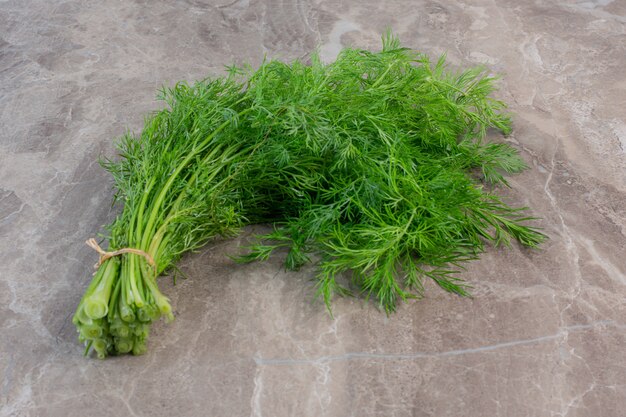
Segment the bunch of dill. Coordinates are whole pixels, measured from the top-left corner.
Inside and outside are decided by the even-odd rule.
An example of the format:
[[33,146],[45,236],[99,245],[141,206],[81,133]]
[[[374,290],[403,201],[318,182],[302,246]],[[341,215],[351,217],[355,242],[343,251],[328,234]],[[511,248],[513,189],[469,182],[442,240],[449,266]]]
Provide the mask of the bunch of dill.
[[[266,61],[257,70],[229,67],[229,75],[164,90],[162,96],[169,107],[151,116],[140,136],[127,135],[119,142],[120,160],[103,164],[114,175],[123,212],[110,227],[109,250],[137,248],[147,255],[125,254],[103,261],[73,318],[82,339],[102,357],[113,353],[143,353],[150,323],[161,315],[172,318],[171,307],[156,285],[156,276],[172,268],[183,253],[198,247],[216,236],[232,236],[243,224],[272,222],[275,231],[260,238],[239,261],[266,260],[277,247],[288,247],[285,266],[293,270],[312,260],[318,264],[317,289],[330,310],[331,296],[358,291],[376,299],[385,312],[394,311],[398,300],[422,295],[424,278],[432,279],[444,289],[464,296],[467,289],[455,274],[463,262],[477,257],[487,243],[508,243],[511,238],[533,248],[546,237],[528,224],[523,208],[511,208],[490,191],[495,184],[507,184],[503,174],[519,172],[527,166],[510,145],[484,141],[488,127],[507,133],[511,127],[502,102],[491,97],[495,80],[479,67],[455,74],[446,70],[443,56],[435,65],[425,56],[400,46],[398,39],[389,34],[383,38],[383,50],[377,53],[349,48],[342,51],[334,63],[325,65],[314,54],[310,64]],[[350,276],[352,288],[339,284],[339,275]]]

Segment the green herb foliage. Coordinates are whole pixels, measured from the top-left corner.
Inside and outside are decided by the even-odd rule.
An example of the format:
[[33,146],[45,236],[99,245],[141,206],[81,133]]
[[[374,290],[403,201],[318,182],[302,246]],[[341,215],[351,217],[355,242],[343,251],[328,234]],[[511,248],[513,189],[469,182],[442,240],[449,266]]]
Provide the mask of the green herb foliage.
[[[285,267],[295,270],[314,259],[318,267],[317,290],[329,309],[333,294],[351,294],[356,290],[374,298],[386,312],[394,311],[398,300],[422,295],[424,278],[430,278],[445,290],[466,296],[467,288],[456,274],[465,261],[478,257],[486,243],[508,244],[512,238],[533,248],[546,237],[530,225],[524,208],[511,208],[490,191],[499,184],[507,186],[504,174],[519,172],[527,167],[515,149],[505,144],[484,141],[489,127],[508,133],[511,127],[502,102],[491,97],[495,79],[480,67],[457,73],[446,70],[444,56],[433,65],[427,57],[400,46],[398,39],[387,33],[380,53],[345,48],[334,63],[325,65],[314,54],[310,64],[267,61],[257,69],[230,67],[228,76],[198,82],[192,86],[183,83],[161,92],[167,108],[149,117],[140,136],[127,135],[119,142],[120,160],[103,163],[113,176],[124,211],[109,228],[109,251],[129,246],[149,253],[158,264],[155,272],[141,256],[126,254],[106,261],[98,270],[73,318],[83,340],[101,356],[123,353],[143,354],[150,323],[162,315],[173,318],[168,299],[158,291],[156,276],[171,269],[184,252],[198,248],[216,236],[231,236],[248,223],[274,223],[274,232],[259,238],[238,261],[266,260],[276,248],[287,248]],[[339,276],[351,277],[352,285],[342,285]]]

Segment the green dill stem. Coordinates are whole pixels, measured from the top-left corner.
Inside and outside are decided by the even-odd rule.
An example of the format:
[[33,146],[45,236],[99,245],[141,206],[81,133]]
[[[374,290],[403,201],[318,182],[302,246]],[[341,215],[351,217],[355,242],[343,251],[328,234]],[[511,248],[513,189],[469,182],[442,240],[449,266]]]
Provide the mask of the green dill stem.
[[149,325],[145,324],[137,324],[135,328],[133,330],[133,334],[137,337],[141,339],[146,339],[149,335]]
[[144,194],[141,200],[137,216],[137,220],[135,230],[136,245],[141,242],[143,223],[143,217],[148,198],[156,181],[156,177],[153,176],[150,181],[147,185],[144,191]]
[[127,245],[131,244],[134,233],[134,232],[133,228],[138,214],[137,215],[137,210],[132,210],[132,216],[127,229]]
[[145,341],[140,340],[136,340],[133,345],[132,352],[134,356],[143,355],[147,351],[145,343]]
[[[163,236],[161,232],[152,242],[149,252],[155,259],[160,258],[161,256],[167,248],[167,246],[170,240],[170,235]],[[157,275],[160,271],[156,271]]]
[[139,278],[136,279],[136,285],[138,289],[138,292],[142,299],[144,303],[144,305],[147,304],[145,288],[143,284],[143,280],[141,277],[141,273],[140,263],[147,262],[144,257],[136,257],[135,259],[134,266],[135,276]]
[[97,319],[103,317],[107,314],[108,310],[109,299],[116,276],[117,278],[119,264],[119,260],[112,258],[106,261],[106,266],[103,277],[94,291],[90,296],[86,298],[84,308],[86,315],[92,319]]
[[389,72],[394,65],[393,63],[391,64],[389,64],[387,68],[377,79],[371,86],[372,89],[377,87],[384,79],[384,78]]
[[85,344],[84,356],[87,356],[89,353],[92,347],[93,342],[92,340],[88,340]]
[[121,281],[122,281],[120,277],[118,277],[114,287],[113,292],[110,298],[108,307],[108,311],[110,316],[114,316],[115,308],[119,296],[121,285]]
[[119,313],[122,320],[126,322],[130,322],[134,321],[134,314],[132,310],[129,306],[127,302],[128,301],[126,297],[127,292],[125,288],[126,286],[124,281],[127,281],[122,273],[121,278],[122,282],[120,290],[119,305]]
[[128,325],[123,322],[124,321],[119,320],[112,324],[110,328],[112,334],[114,334],[119,337],[127,337],[131,334],[130,329]]
[[[132,297],[127,297],[139,308],[144,305],[143,299],[136,284],[135,269],[135,258],[134,254],[125,254],[125,264],[123,270],[129,286],[128,285],[129,290],[132,294]],[[139,217],[139,212],[143,206],[140,205],[140,210],[133,210],[133,214],[131,218],[127,233],[127,244],[132,246],[133,239],[135,235],[134,226],[137,222],[138,229],[140,229],[138,217]],[[147,198],[148,193],[144,193],[141,202],[144,203]]]
[[91,323],[93,324],[83,324],[80,329],[80,334],[86,339],[91,340],[99,338],[102,334],[102,327],[95,323]]
[[122,272],[121,276],[122,280],[122,291],[125,296],[125,304],[129,306],[134,303],[134,299],[130,285],[129,259],[126,257],[123,258]]
[[115,346],[117,353],[122,354],[127,353],[131,351],[133,347],[133,342],[131,339],[127,338],[116,338],[115,341]]
[[81,322],[85,323],[87,322],[91,322],[91,319],[85,315],[84,310],[84,303],[85,299],[91,295],[100,282],[104,274],[105,266],[101,265],[96,272],[86,290],[80,302],[72,319],[73,323],[76,325]]
[[74,324],[78,326],[84,324],[92,324],[93,320],[89,317],[86,314],[84,310],[84,302],[79,305],[79,306],[77,310],[73,319]]
[[98,359],[104,359],[107,355],[107,343],[105,340],[101,339],[97,339],[93,341],[93,346],[92,344],[93,349],[96,351]]
[[128,270],[129,276],[127,277],[130,284],[130,288],[133,295],[134,304],[138,308],[143,307],[144,303],[142,295],[141,295],[137,285],[137,281],[136,270],[135,266],[136,260],[134,254],[127,254],[128,260]]
[[156,284],[156,277],[152,278],[147,274],[144,266],[144,274],[142,274],[145,283],[148,288],[151,292],[151,294],[154,299],[155,303],[158,308],[160,313],[166,317],[167,321],[172,321],[174,317],[173,316],[171,306],[168,298],[163,295],[158,288]]
[[157,231],[150,242],[150,246],[147,252],[154,258],[152,259],[157,259],[158,253],[157,249],[161,243],[167,226],[169,225],[169,221],[166,221]]
[[146,323],[151,321],[151,318],[148,312],[147,307],[147,306],[139,309],[138,309],[137,313],[137,317],[140,322],[144,322]]

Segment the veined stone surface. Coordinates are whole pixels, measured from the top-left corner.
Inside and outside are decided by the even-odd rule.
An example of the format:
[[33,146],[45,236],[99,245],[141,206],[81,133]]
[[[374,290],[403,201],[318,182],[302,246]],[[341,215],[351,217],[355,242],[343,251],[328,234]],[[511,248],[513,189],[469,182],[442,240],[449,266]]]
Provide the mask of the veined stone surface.
[[[99,1],[0,0],[0,353],[0,416],[311,416],[620,417],[626,415],[626,40],[626,4],[623,0],[581,1],[452,0],[442,1],[273,0]],[[313,302],[313,269],[284,273],[278,257],[265,264],[235,265],[227,258],[255,229],[232,241],[218,242],[183,260],[182,267],[191,278],[173,287],[168,279],[160,281],[175,307],[176,321],[154,326],[147,355],[99,360],[84,358],[70,318],[90,278],[95,254],[83,244],[113,218],[111,178],[95,163],[99,155],[114,155],[112,140],[126,129],[140,130],[144,115],[158,106],[154,99],[158,87],[183,79],[192,80],[218,73],[230,62],[258,64],[265,55],[283,59],[304,58],[316,46],[328,62],[345,45],[378,49],[380,34],[389,26],[405,44],[434,56],[446,51],[453,67],[483,64],[502,75],[500,95],[515,113],[513,134],[507,140],[519,148],[532,169],[510,179],[512,188],[504,191],[510,203],[530,206],[550,239],[540,250],[490,249],[461,276],[473,286],[473,298],[460,299],[429,286],[425,299],[405,304],[390,318],[360,299],[336,299],[332,320],[320,302]]]

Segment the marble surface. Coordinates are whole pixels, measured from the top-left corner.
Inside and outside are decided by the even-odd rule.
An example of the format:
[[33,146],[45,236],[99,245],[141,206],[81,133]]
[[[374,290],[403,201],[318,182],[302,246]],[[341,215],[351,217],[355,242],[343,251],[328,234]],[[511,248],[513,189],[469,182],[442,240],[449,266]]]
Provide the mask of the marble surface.
[[[387,1],[273,0],[99,1],[1,0],[0,5],[0,367],[0,416],[415,416],[520,416],[617,417],[626,415],[626,20],[626,1],[409,0]],[[112,139],[128,129],[140,129],[145,114],[156,107],[155,90],[163,84],[218,73],[230,62],[258,64],[264,55],[286,59],[303,58],[318,45],[325,60],[331,60],[343,44],[377,49],[380,33],[390,26],[409,45],[434,56],[445,51],[454,66],[485,64],[502,75],[500,97],[510,103],[515,127],[508,140],[519,148],[532,169],[511,179],[512,189],[503,191],[511,203],[531,206],[550,239],[539,251],[491,249],[462,275],[474,286],[473,298],[460,299],[430,286],[424,300],[405,304],[390,318],[360,299],[336,300],[334,321],[313,298],[312,270],[284,273],[277,258],[266,264],[235,266],[227,257],[254,229],[234,240],[212,244],[182,262],[190,278],[173,287],[168,279],[161,282],[174,303],[176,321],[155,326],[146,356],[99,360],[83,358],[70,317],[88,281],[96,255],[82,243],[113,218],[111,180],[95,161],[99,155],[113,155]]]

